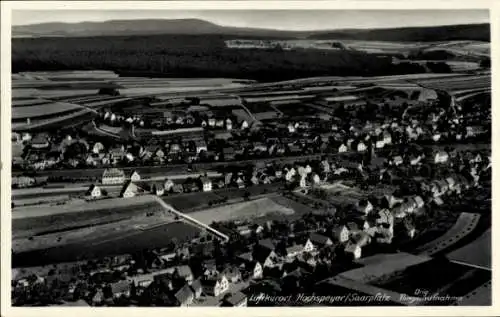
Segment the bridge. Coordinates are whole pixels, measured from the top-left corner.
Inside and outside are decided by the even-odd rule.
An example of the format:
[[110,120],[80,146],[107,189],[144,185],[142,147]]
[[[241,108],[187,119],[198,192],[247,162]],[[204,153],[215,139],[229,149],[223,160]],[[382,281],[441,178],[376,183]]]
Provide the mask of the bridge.
[[225,242],[229,242],[229,237],[226,235],[204,223],[201,222],[177,210],[172,206],[168,204],[160,198],[154,195],[154,199],[165,209],[178,217],[183,219],[187,222],[188,222],[209,232],[221,239]]

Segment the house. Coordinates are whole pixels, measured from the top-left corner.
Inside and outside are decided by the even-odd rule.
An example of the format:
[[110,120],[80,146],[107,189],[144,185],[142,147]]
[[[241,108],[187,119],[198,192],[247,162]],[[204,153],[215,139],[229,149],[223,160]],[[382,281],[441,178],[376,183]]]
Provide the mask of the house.
[[395,166],[399,166],[399,165],[403,164],[403,158],[400,156],[395,156],[392,161],[392,162]]
[[182,184],[174,184],[172,188],[172,192],[176,193],[180,193],[184,192],[184,189]]
[[202,151],[207,152],[208,150],[206,142],[202,140],[195,142],[196,149],[196,153],[198,154],[202,152]]
[[202,177],[200,177],[200,182],[202,191],[206,192],[211,191],[212,191],[212,182],[208,177],[204,176]]
[[252,255],[252,259],[260,263],[262,263],[262,267],[265,268],[270,267],[268,268],[273,267],[276,265],[278,256],[276,254],[273,250],[271,250],[261,247],[256,247],[253,252]]
[[104,299],[104,294],[102,290],[100,289],[98,289],[93,296],[92,295],[91,301],[93,305],[98,305],[102,303],[103,303]]
[[300,244],[297,244],[286,248],[286,256],[288,259],[292,259],[296,257],[300,254],[304,252],[304,245]]
[[454,178],[452,177],[447,177],[445,180],[447,183],[449,189],[453,191],[453,189],[454,191],[457,184]]
[[111,169],[106,169],[103,173],[101,181],[103,185],[106,185],[121,184],[125,182],[125,174],[122,170],[115,168],[109,168]]
[[404,200],[395,197],[394,195],[384,195],[384,196],[382,199],[382,205],[386,208],[393,208],[396,204],[404,202],[402,201]]
[[236,228],[236,231],[242,236],[247,236],[251,235],[252,231],[249,225],[241,225]]
[[175,298],[178,305],[179,306],[183,307],[188,306],[192,304],[195,297],[195,295],[191,288],[189,284],[185,283],[184,286],[179,289],[174,295]]
[[412,155],[409,157],[410,165],[414,166],[420,163],[422,158],[422,156],[418,155]]
[[359,245],[355,243],[349,242],[345,247],[343,251],[353,259],[357,259],[361,258],[362,249]]
[[226,277],[222,274],[217,277],[218,278],[212,279],[207,279],[202,281],[203,290],[203,294],[204,293],[210,296],[216,296],[216,297],[222,294],[228,290],[229,288],[229,282]]
[[248,128],[249,126],[248,122],[245,120],[243,120],[241,124],[241,130],[244,130]]
[[305,176],[301,176],[299,182],[299,187],[303,188],[307,187],[306,177]]
[[131,288],[131,283],[125,280],[122,280],[111,284],[111,293],[113,294],[113,298],[125,297],[129,297],[130,296]]
[[156,158],[163,159],[165,157],[165,153],[164,152],[161,148],[157,148],[154,153],[154,155]]
[[37,134],[31,141],[31,147],[35,149],[45,149],[49,147],[50,145],[49,140],[47,135],[43,134]]
[[234,160],[236,155],[235,149],[232,147],[224,147],[222,151],[222,152],[224,159],[224,160],[229,161]]
[[275,250],[275,246],[271,239],[263,239],[258,241],[258,245],[256,246],[261,247],[270,250]]
[[100,187],[99,187],[96,185],[92,184],[87,191],[85,195],[86,197],[94,199],[101,197],[102,193]]
[[92,147],[92,153],[97,154],[102,153],[100,152],[104,151],[104,145],[100,142],[96,142]]
[[245,188],[245,183],[241,176],[238,176],[236,180],[236,184],[239,189]]
[[392,242],[393,236],[394,235],[393,232],[392,228],[385,228],[381,227],[383,228],[379,228],[377,235],[376,241],[379,243],[384,243],[389,244]]
[[315,233],[311,233],[309,237],[309,243],[310,241],[315,249],[319,249],[328,246],[333,245],[333,241],[328,237],[320,234]]
[[141,178],[137,171],[133,171],[131,174],[130,179],[133,182],[137,182],[141,180]]
[[434,157],[434,163],[438,164],[441,163],[446,163],[448,161],[449,155],[444,151],[440,151],[436,153]]
[[187,265],[183,265],[176,267],[176,268],[174,272],[174,277],[178,278],[183,279],[189,284],[193,281],[194,277],[191,268]]
[[385,146],[385,142],[382,140],[378,140],[377,142],[376,140],[375,147],[378,149],[380,149],[384,147]]
[[390,133],[387,131],[386,130],[383,134],[383,140],[385,144],[392,144],[392,137],[391,133]]
[[259,142],[258,142],[254,144],[253,149],[254,152],[267,152],[268,148],[266,144]]
[[201,295],[203,291],[203,289],[202,284],[200,279],[197,279],[193,281],[190,286],[194,296],[194,299],[198,299]]
[[365,214],[366,215],[372,211],[373,210],[373,206],[369,200],[365,199],[361,199],[357,204],[357,210],[360,212]]
[[336,240],[337,241],[341,243],[348,241],[349,237],[349,229],[344,225],[340,226],[338,226],[333,229],[333,235]]
[[247,296],[243,293],[238,291],[225,297],[224,298],[221,306],[226,307],[246,307],[247,305]]
[[394,222],[394,218],[390,210],[386,209],[381,209],[378,213],[378,217],[376,220],[376,224],[378,225],[387,224],[391,226],[392,226]]
[[164,187],[164,191],[167,192],[171,191],[173,188],[175,184],[174,183],[171,179],[166,179],[168,180],[165,180],[163,187]]
[[136,185],[130,181],[128,181],[128,182],[124,184],[120,193],[120,197],[125,198],[130,198],[136,196],[137,192],[138,194],[138,189],[137,185]]
[[422,197],[420,196],[416,196],[412,198],[414,202],[416,208],[421,208],[423,207],[425,203]]
[[229,118],[227,118],[225,122],[226,126],[226,130],[232,130],[233,125],[232,124],[232,120]]
[[214,118],[209,118],[208,121],[208,126],[213,127],[215,127],[216,121],[216,119]]
[[[247,261],[239,267],[243,269],[244,269],[246,273],[246,277],[247,276],[251,279],[261,279],[263,276],[264,270],[262,266],[259,262],[255,261]],[[249,254],[251,258],[251,254],[249,252]]]
[[358,143],[356,148],[358,152],[363,152],[367,150],[367,145],[365,143],[361,142]]
[[165,191],[163,185],[160,183],[156,183],[151,187],[151,191],[154,195],[161,196],[163,195]]
[[226,276],[227,280],[231,283],[238,283],[242,278],[241,272],[238,268],[233,266],[230,266],[225,269],[222,272],[223,275]]
[[338,149],[339,154],[340,153],[343,153],[348,151],[348,149],[347,145],[343,144],[341,144]]

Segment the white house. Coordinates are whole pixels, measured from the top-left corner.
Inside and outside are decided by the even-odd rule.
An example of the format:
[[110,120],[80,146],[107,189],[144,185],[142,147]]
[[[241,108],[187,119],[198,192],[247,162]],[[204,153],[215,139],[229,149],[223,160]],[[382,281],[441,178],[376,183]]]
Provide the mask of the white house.
[[205,294],[217,297],[218,296],[226,292],[229,288],[229,282],[225,276],[225,275],[221,274],[218,278],[203,281],[203,290]]
[[228,118],[226,120],[226,130],[232,130],[232,120]]
[[102,143],[98,142],[97,142],[93,145],[92,150],[92,152],[96,154],[98,154],[104,150],[104,145]]
[[348,149],[347,145],[343,144],[341,144],[338,149],[339,154],[340,153],[343,153],[348,151]]
[[102,184],[106,185],[117,184],[122,184],[125,180],[125,175],[123,171],[115,168],[110,168],[112,169],[106,169],[103,173],[102,180]]
[[403,158],[400,156],[395,156],[393,159],[393,163],[395,166],[399,166],[399,165],[403,164]]
[[365,215],[369,213],[373,210],[373,206],[369,200],[365,199],[361,199],[357,204],[357,210],[365,214]]
[[285,180],[289,182],[293,180],[293,178],[296,174],[296,172],[294,168],[293,167],[287,171],[285,175]]
[[384,143],[387,144],[392,144],[392,137],[390,133],[388,132],[384,132],[383,137]]
[[439,152],[435,154],[434,159],[434,163],[438,164],[441,163],[446,163],[448,161],[449,157],[448,153],[443,151],[439,151]]
[[133,171],[130,177],[130,179],[132,182],[136,182],[141,180],[141,178],[137,171]]
[[420,160],[421,162],[422,156],[418,155],[419,156],[412,156],[410,159],[410,164],[414,166],[415,165],[419,164]]
[[358,152],[362,152],[366,151],[367,147],[363,142],[359,142],[357,145],[357,150]]
[[250,266],[251,270],[250,271],[250,275],[252,279],[261,279],[263,276],[263,270],[262,265],[258,262],[252,262]]
[[172,180],[171,179],[167,179],[166,181],[165,179],[164,185],[164,187],[163,185],[165,191],[169,191],[173,188],[174,184]]
[[439,133],[434,133],[432,137],[432,139],[436,142],[440,140],[441,136],[441,134]]
[[292,259],[296,257],[304,252],[304,245],[298,244],[290,247],[286,248],[286,256],[288,259]]
[[201,177],[200,179],[202,186],[202,190],[205,192],[212,191],[212,181],[207,177]]
[[92,198],[97,198],[101,197],[102,193],[100,187],[99,187],[96,185],[92,184],[89,188],[86,194],[87,197]]
[[207,145],[205,141],[200,141],[196,143],[196,153],[198,154],[203,151],[207,152]]
[[307,177],[301,176],[299,181],[299,185],[302,189],[303,188],[307,187],[306,178]]
[[344,250],[347,254],[351,255],[353,259],[358,259],[361,257],[362,249],[358,244],[353,243],[349,243],[345,246]]
[[341,226],[337,226],[333,231],[333,235],[338,242],[343,243],[349,240],[349,229],[344,225]]
[[423,207],[425,203],[422,197],[420,196],[416,196],[412,198],[415,203],[416,208],[421,208]]
[[318,174],[314,173],[312,177],[312,180],[313,184],[319,184],[321,180]]
[[293,124],[291,123],[289,123],[287,128],[288,128],[289,133],[294,133],[296,130]]
[[134,183],[130,182],[127,182],[123,187],[120,193],[120,197],[125,198],[130,198],[134,197],[137,193],[138,192],[138,188]]
[[305,252],[311,252],[315,250],[314,244],[312,243],[310,239],[308,239],[304,245],[303,250]]
[[244,130],[248,128],[249,126],[248,122],[246,120],[243,120],[242,124],[241,122],[241,130]]
[[375,147],[379,149],[384,147],[385,146],[385,142],[382,140],[380,140],[376,142]]
[[152,193],[158,196],[162,196],[164,193],[164,188],[162,184],[154,184],[151,191]]

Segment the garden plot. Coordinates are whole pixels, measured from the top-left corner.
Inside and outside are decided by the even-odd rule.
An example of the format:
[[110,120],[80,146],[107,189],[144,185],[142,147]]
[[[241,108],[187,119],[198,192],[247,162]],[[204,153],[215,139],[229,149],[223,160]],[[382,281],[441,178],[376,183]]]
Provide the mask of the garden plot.
[[273,200],[269,198],[264,198],[256,200],[250,201],[214,208],[188,214],[189,216],[203,223],[209,224],[215,221],[253,220],[254,219],[263,217],[272,214],[279,214],[283,216],[289,216],[295,214],[294,210],[277,203]]

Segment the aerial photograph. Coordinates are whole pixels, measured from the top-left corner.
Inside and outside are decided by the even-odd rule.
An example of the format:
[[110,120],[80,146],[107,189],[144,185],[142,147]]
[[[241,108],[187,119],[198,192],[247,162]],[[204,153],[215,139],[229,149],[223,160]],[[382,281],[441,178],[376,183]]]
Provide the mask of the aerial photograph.
[[430,306],[492,306],[491,204],[492,154],[491,74],[489,10],[101,10],[12,10],[11,99],[11,306],[148,307]]

